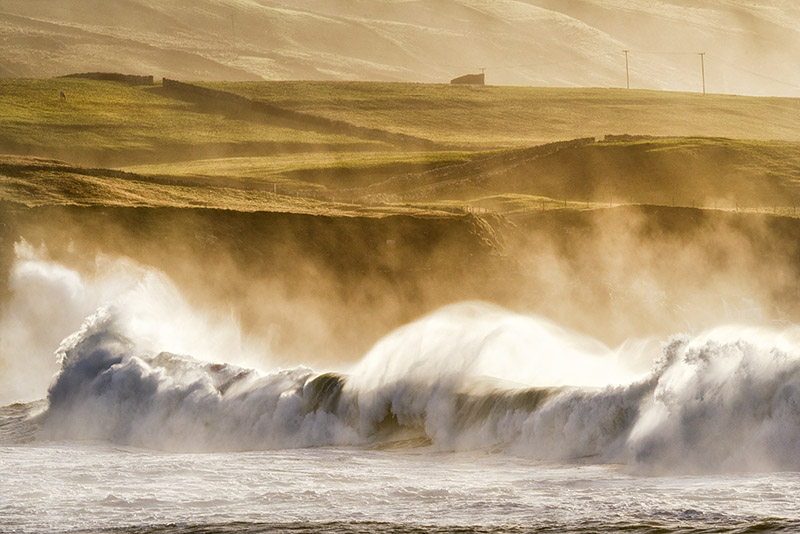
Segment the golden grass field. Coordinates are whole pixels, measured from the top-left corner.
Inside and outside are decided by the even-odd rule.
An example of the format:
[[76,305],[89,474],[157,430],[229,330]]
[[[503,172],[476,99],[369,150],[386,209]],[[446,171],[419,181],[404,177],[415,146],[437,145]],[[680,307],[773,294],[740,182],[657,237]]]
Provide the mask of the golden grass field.
[[[171,98],[157,86],[131,87],[118,83],[76,79],[0,80],[0,145],[7,153],[58,158],[87,167],[113,167],[131,173],[92,183],[85,176],[58,165],[27,172],[21,158],[4,164],[5,170],[16,169],[17,177],[3,182],[4,198],[35,204],[45,202],[226,207],[245,210],[331,210],[326,201],[371,206],[417,205],[508,210],[629,203],[751,209],[792,208],[797,204],[800,173],[800,135],[793,119],[800,112],[796,99],[765,98],[593,89],[548,89],[513,87],[453,87],[445,85],[328,82],[215,83],[205,85],[286,109],[384,131],[411,135],[434,142],[432,150],[410,150],[365,136],[345,135],[321,127],[240,112],[224,113],[197,102]],[[526,147],[588,136],[601,141],[532,154]],[[48,177],[23,186],[26,179]]]

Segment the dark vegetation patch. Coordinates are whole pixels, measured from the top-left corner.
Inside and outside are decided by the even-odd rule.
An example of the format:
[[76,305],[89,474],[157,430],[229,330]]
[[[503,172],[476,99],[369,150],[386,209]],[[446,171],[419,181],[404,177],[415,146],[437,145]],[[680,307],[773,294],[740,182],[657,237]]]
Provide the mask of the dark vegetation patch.
[[291,361],[312,362],[357,360],[382,334],[451,302],[483,300],[526,313],[537,313],[613,344],[632,336],[671,334],[684,329],[688,320],[700,325],[728,314],[732,307],[754,306],[764,319],[798,320],[800,312],[797,278],[800,274],[800,219],[649,206],[582,211],[562,210],[534,212],[508,220],[498,216],[388,217],[348,217],[201,209],[49,206],[30,208],[5,202],[0,213],[2,275],[6,277],[13,258],[13,244],[22,237],[37,246],[44,243],[51,257],[90,274],[97,254],[127,257],[168,274],[196,306],[233,311],[248,335],[269,335],[277,353]]
[[148,85],[146,86],[153,85],[154,81],[152,75],[136,75],[116,73],[106,72],[89,72],[85,73],[77,73],[61,76],[59,78],[78,78],[102,81],[112,81],[122,83],[133,86]]

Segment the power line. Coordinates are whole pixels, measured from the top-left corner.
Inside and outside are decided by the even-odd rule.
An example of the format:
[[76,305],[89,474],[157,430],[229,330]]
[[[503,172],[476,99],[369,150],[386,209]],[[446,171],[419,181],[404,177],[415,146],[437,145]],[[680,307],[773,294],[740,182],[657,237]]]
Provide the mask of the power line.
[[792,87],[800,89],[800,85],[782,80],[753,71],[730,63],[716,56],[709,54],[709,56],[725,66],[737,70],[759,77],[778,83],[780,83]]
[[[674,56],[680,56],[699,55],[701,60],[701,72],[702,92],[706,95],[705,72],[704,60],[706,55],[714,59],[715,63],[777,83],[791,87],[800,89],[800,85],[756,72],[740,66],[732,64],[715,55],[704,52],[667,51],[625,49],[621,51],[625,54],[626,66],[626,88],[630,89],[630,54]],[[599,58],[607,58],[611,55],[605,51],[572,59],[551,61],[537,63],[510,65],[490,65],[479,68],[482,72],[489,70],[524,69],[584,62]],[[449,68],[474,68],[474,65],[444,65]]]
[[632,50],[630,52],[638,54],[655,55],[695,55],[697,52],[686,52],[680,51],[676,52],[660,51],[633,50]]
[[[527,64],[505,65],[492,65],[481,67],[479,69],[490,70],[516,69],[529,68],[533,68],[546,66],[566,64],[583,62],[595,58],[606,57],[610,54],[603,52],[601,53],[588,54],[579,58],[543,62]],[[470,65],[456,65],[450,64],[442,66],[450,68],[467,69],[476,68],[474,64]]]

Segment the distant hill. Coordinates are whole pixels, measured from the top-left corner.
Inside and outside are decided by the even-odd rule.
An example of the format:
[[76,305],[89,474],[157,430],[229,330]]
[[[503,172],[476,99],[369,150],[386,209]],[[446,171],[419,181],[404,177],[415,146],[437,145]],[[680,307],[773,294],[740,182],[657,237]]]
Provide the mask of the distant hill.
[[573,0],[421,0],[407,3],[395,0],[180,0],[172,2],[137,0],[110,2],[103,0],[4,0],[0,8],[0,77],[42,77],[89,71],[118,71],[193,80],[360,80],[442,82],[486,67],[486,83],[504,85],[625,87],[624,49],[630,49],[631,85],[636,88],[682,91],[701,91],[699,52],[706,52],[706,78],[709,92],[794,96],[800,95],[800,71],[794,68],[800,49],[800,8],[796,2],[783,0],[735,1],[697,0],[691,3],[668,0],[639,1]]
[[653,91],[605,89],[519,87],[471,87],[434,84],[343,82],[248,82],[244,83],[208,83],[202,85],[231,92],[288,109],[355,124],[424,138],[443,144],[488,148],[522,146],[581,137],[596,137],[608,134],[638,134],[664,136],[708,136],[747,139],[800,141],[800,129],[796,119],[800,114],[800,98],[762,98]]
[[385,148],[384,144],[340,133],[321,133],[250,120],[246,117],[232,118],[220,113],[212,113],[196,105],[164,96],[159,87],[135,87],[113,82],[65,78],[33,80],[0,79],[0,153],[56,158],[86,165],[107,167],[146,162],[181,161],[204,158],[289,152],[307,152],[317,150],[356,150]]
[[[393,149],[416,153],[425,148],[429,154],[406,157],[426,165],[433,160],[452,159],[452,155],[432,156],[432,152],[475,151],[523,147],[581,137],[601,137],[608,134],[640,134],[677,137],[698,136],[799,142],[800,99],[707,95],[627,90],[505,87],[461,87],[439,84],[352,82],[298,82],[208,83],[202,85],[244,98],[244,103],[230,108],[225,97],[207,99],[166,92],[160,85],[135,87],[113,82],[65,78],[33,80],[0,79],[0,153],[54,158],[88,166],[111,167],[161,164],[213,158],[264,157],[294,153],[325,154],[346,152],[381,153],[394,162]],[[368,185],[394,174],[418,170],[393,166],[370,179],[350,180],[349,185]],[[227,165],[230,176],[256,175],[253,160],[242,161],[245,173]],[[150,169],[155,173],[184,174],[185,164],[177,168]],[[263,113],[247,102],[261,103],[281,113]],[[315,163],[296,166],[298,171],[317,167]],[[324,176],[306,178],[325,183]],[[378,165],[374,157],[367,167]]]

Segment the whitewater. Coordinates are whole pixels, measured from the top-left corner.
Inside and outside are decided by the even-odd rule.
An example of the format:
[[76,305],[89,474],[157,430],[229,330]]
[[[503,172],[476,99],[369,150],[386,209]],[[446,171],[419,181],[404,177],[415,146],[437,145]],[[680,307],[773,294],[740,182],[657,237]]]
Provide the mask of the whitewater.
[[0,532],[451,532],[549,531],[738,532],[800,529],[800,450],[800,326],[742,320],[665,338],[631,340],[614,348],[541,317],[522,315],[486,303],[459,303],[440,309],[386,335],[355,364],[329,369],[271,365],[269,347],[241,336],[234,319],[194,309],[164,274],[120,259],[98,258],[98,270],[90,276],[47,259],[46,252],[20,242],[8,286],[12,295],[0,321],[2,359],[0,426]]

